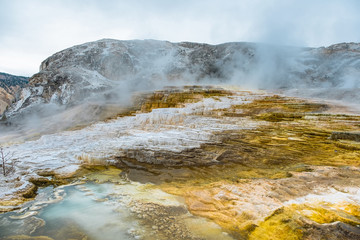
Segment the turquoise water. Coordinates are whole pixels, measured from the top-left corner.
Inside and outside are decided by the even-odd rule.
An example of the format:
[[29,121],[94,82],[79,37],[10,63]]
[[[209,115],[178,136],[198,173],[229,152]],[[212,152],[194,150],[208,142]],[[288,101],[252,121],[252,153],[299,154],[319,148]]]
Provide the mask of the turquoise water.
[[[27,203],[18,210],[0,215],[0,240],[20,235],[31,236],[45,236],[51,239],[99,239],[103,240],[118,239],[124,240],[137,239],[155,240],[160,239],[171,239],[172,231],[176,231],[184,239],[232,239],[217,225],[203,218],[195,217],[188,212],[183,202],[177,197],[166,193],[147,184],[133,183],[100,183],[88,182],[84,184],[63,186],[56,188],[48,187],[40,190],[35,200]],[[161,218],[168,219],[161,223]],[[160,216],[158,220],[154,216]],[[171,224],[166,221],[172,220]]]
[[53,204],[49,206],[40,213],[39,217],[45,220],[47,227],[40,228],[35,234],[51,236],[59,230],[59,221],[64,225],[62,227],[64,232],[68,232],[68,229],[75,226],[77,230],[92,238],[99,239],[135,239],[128,232],[135,227],[138,227],[136,220],[130,216],[130,213],[126,207],[117,198],[111,199],[107,198],[112,192],[113,184],[85,184],[81,190],[74,187],[68,188],[66,192],[67,196],[64,200],[57,204]]
[[[51,196],[52,188],[43,189],[36,200],[23,207],[24,211],[13,212],[4,214],[0,216],[0,237],[2,238],[13,235],[46,236],[56,239],[67,239],[71,238],[80,239],[84,237],[91,239],[133,239],[137,236],[132,232],[134,228],[139,226],[135,218],[130,215],[128,208],[118,198],[108,199],[115,184],[95,184],[89,183],[83,185],[66,187],[55,191],[60,191],[59,195],[62,199],[57,202]],[[50,197],[50,200],[44,201],[46,195]],[[28,212],[31,216],[25,217]],[[34,215],[30,214],[34,211]]]

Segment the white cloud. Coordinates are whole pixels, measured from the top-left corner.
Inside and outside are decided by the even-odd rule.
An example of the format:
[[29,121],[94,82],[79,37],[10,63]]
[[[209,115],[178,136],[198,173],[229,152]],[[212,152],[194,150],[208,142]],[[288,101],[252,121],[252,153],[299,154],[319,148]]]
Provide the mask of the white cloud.
[[214,44],[231,41],[249,41],[266,42],[291,45],[316,46],[328,45],[339,42],[360,41],[360,34],[358,30],[360,26],[360,2],[353,0],[305,0],[301,1],[289,0],[270,0],[266,1],[254,0],[185,0],[179,1],[157,0],[124,0],[120,1],[112,0],[103,1],[97,0],[31,0],[0,0],[0,70],[15,74],[30,75],[37,72],[41,61],[55,52],[74,45],[103,38],[128,39],[144,39],[148,38],[175,41],[190,41],[205,42]]

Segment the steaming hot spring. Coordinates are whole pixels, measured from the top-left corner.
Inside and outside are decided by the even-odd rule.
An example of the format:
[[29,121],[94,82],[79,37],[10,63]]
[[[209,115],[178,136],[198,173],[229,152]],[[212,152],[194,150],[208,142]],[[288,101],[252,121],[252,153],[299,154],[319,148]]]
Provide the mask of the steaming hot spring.
[[150,40],[123,41],[105,39],[68,48],[55,54],[42,62],[38,73],[31,77],[28,84],[12,95],[15,100],[1,113],[0,132],[0,158],[1,162],[0,187],[0,239],[245,239],[302,239],[360,239],[360,110],[359,106],[360,44],[345,43],[319,48],[299,48],[250,43],[228,43],[213,45],[186,42],[178,43]]

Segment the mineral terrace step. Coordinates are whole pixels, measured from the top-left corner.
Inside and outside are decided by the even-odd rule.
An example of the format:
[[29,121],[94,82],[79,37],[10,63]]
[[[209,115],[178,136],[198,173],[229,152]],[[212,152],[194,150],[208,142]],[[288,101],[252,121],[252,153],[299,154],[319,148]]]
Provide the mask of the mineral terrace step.
[[335,140],[340,140],[338,139],[345,140],[349,140],[353,141],[360,142],[360,132],[333,132],[330,137],[330,139]]

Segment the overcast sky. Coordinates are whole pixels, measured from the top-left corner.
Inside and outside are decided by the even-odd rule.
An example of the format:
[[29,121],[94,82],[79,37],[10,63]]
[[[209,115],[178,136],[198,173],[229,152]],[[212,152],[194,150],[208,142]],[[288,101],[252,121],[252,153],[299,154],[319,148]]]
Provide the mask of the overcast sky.
[[186,41],[203,42],[213,44],[234,41],[247,41],[264,42],[289,45],[319,47],[341,42],[360,42],[360,1],[356,0],[204,0],[28,0],[0,0],[0,72],[29,76],[37,72],[41,61],[56,52],[75,45],[104,38],[111,38],[124,40],[133,39],[152,39],[167,40],[175,42]]

